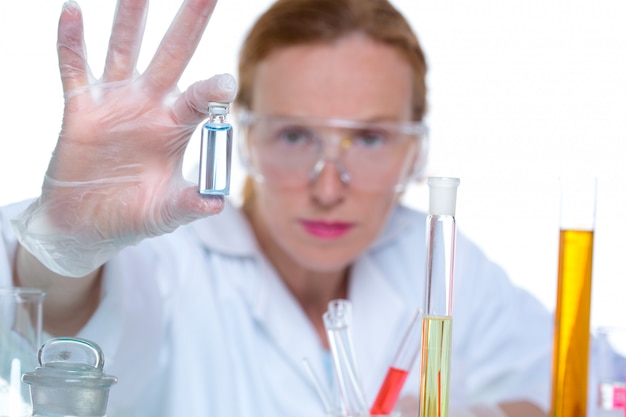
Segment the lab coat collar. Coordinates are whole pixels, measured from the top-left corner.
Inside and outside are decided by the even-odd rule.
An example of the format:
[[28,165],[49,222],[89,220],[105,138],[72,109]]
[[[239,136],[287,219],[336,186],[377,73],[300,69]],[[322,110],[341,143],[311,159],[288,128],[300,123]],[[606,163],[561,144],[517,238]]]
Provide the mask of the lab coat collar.
[[[412,314],[412,307],[407,305],[401,295],[396,292],[390,281],[397,277],[387,276],[367,252],[357,260],[351,270],[348,298],[352,305],[354,319],[351,331],[357,361],[363,382],[367,381],[364,388],[367,400],[371,402],[398,346],[399,323],[404,326]],[[256,321],[274,341],[277,347],[290,362],[294,370],[311,385],[311,391],[315,388],[303,366],[303,359],[307,359],[316,375],[323,381],[329,382],[322,345],[312,325],[295,299],[270,265],[263,260],[262,272],[263,282],[253,313]]]
[[398,293],[392,284],[394,280],[407,278],[392,275],[383,270],[381,265],[375,262],[372,256],[367,255],[360,258],[353,267],[348,298],[352,301],[353,309],[353,336],[356,343],[355,350],[362,371],[363,381],[367,381],[365,388],[366,396],[369,401],[373,401],[377,391],[398,347],[399,337],[404,331],[405,327],[413,313],[415,306],[408,305],[405,297]]
[[[236,256],[251,256],[259,263],[259,276],[254,278],[261,279],[261,291],[253,296],[253,314],[255,318],[291,362],[296,371],[308,380],[302,362],[306,357],[319,377],[324,377],[326,373],[322,347],[313,327],[294,298],[260,250],[248,221],[240,210],[228,201],[223,212],[218,215],[196,223],[195,227],[201,240],[210,250]],[[364,381],[369,381],[370,385],[365,387],[366,393],[372,396],[385,372],[397,347],[398,323],[407,323],[415,306],[408,306],[392,284],[393,280],[405,278],[388,275],[374,259],[376,252],[392,242],[401,234],[406,232],[416,220],[416,216],[407,208],[399,206],[392,214],[378,239],[373,244],[352,266],[348,297],[353,305],[353,335],[356,353]]]

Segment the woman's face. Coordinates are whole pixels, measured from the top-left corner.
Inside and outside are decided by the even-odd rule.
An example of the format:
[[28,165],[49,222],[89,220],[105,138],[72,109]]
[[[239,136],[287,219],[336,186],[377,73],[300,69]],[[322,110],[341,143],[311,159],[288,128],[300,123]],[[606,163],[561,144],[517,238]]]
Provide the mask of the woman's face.
[[[343,119],[364,122],[405,122],[411,119],[412,68],[395,49],[373,41],[362,35],[355,34],[329,45],[323,44],[299,46],[279,50],[273,53],[260,64],[255,73],[252,112],[266,115],[323,119]],[[341,145],[334,144],[338,150],[325,150],[324,155],[328,158],[315,179],[286,187],[267,181],[255,183],[255,199],[252,205],[254,226],[262,246],[266,248],[275,248],[305,269],[321,272],[339,271],[347,266],[376,239],[397,200],[398,194],[392,186],[374,189],[341,178],[342,167],[353,166],[360,160],[344,163]],[[325,142],[341,136],[341,129],[325,126]],[[378,171],[377,163],[362,167],[383,176],[390,176],[389,172]]]

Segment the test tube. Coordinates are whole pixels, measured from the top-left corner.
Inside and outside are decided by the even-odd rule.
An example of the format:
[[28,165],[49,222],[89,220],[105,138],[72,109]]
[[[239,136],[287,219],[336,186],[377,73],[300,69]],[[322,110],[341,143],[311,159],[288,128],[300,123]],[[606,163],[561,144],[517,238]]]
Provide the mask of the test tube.
[[560,181],[561,200],[559,241],[558,274],[553,353],[551,413],[553,417],[585,416],[587,412],[588,370],[589,357],[593,243],[594,239],[595,217],[596,179],[592,177],[563,177]]
[[429,214],[426,221],[426,267],[424,315],[422,321],[422,334],[420,384],[420,417],[448,417],[452,322],[453,285],[454,277],[456,229],[455,211],[456,207],[456,191],[460,182],[459,178],[439,177],[428,178],[429,194]]
[[421,342],[421,335],[422,313],[419,308],[414,314],[404,335],[401,343],[396,353],[380,388],[374,403],[370,409],[370,415],[388,415],[392,413],[400,393],[411,369],[420,350]]
[[328,336],[341,402],[340,406],[342,414],[348,416],[368,416],[364,393],[354,350],[351,333],[352,318],[351,309],[351,303],[347,300],[340,299],[331,301],[328,306],[328,310],[323,314],[323,320]]

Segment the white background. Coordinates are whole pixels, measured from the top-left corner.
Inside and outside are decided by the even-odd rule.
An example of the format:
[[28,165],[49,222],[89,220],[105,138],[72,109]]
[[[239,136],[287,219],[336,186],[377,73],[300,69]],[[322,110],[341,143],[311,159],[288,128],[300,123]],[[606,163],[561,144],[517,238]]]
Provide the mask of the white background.
[[[626,2],[619,0],[518,1],[474,0],[470,2],[399,0],[393,2],[407,16],[420,38],[429,63],[431,155],[427,175],[461,177],[457,207],[458,228],[480,244],[491,258],[503,266],[517,284],[531,291],[550,309],[555,309],[558,245],[558,176],[573,173],[597,175],[599,183],[593,278],[592,325],[625,325],[626,268],[624,264],[626,221],[622,213],[626,206],[624,154],[626,132]],[[0,205],[37,195],[60,125],[63,101],[56,61],[56,26],[62,0],[5,1],[0,1],[0,41],[2,112],[2,137],[0,147]],[[253,19],[269,5],[270,0],[221,0],[197,53],[180,83],[181,90],[196,80],[226,71],[235,74],[238,48]],[[115,5],[113,0],[82,0],[90,65],[97,77],[101,72]],[[154,0],[151,5],[139,69],[144,69],[180,3],[172,0]],[[414,187],[405,197],[409,205],[426,208],[426,191],[424,185]],[[235,193],[243,175],[240,169],[234,173]],[[190,148],[194,157],[197,143],[192,141]]]

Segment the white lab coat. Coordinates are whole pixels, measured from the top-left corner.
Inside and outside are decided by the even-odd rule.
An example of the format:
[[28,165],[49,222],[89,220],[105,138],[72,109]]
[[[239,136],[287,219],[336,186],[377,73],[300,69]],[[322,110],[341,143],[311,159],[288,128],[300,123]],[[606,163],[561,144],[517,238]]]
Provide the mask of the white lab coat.
[[[327,376],[326,355],[312,327],[300,307],[260,251],[246,221],[238,209],[229,204],[222,213],[126,249],[105,266],[101,306],[80,334],[103,347],[106,371],[120,380],[111,390],[108,417],[209,416],[263,417],[268,416],[323,417],[322,405],[301,361],[307,357],[318,376]],[[451,407],[516,399],[530,399],[545,407],[549,406],[552,316],[534,297],[511,283],[502,269],[491,261],[459,231],[457,240],[451,375]],[[423,304],[426,215],[398,206],[378,240],[353,265],[348,294],[353,306],[353,339],[367,399],[372,402],[414,310]],[[0,213],[0,285],[9,285],[16,240],[8,220],[25,207],[24,203],[5,207]],[[404,385],[404,392],[419,395],[419,358]]]

